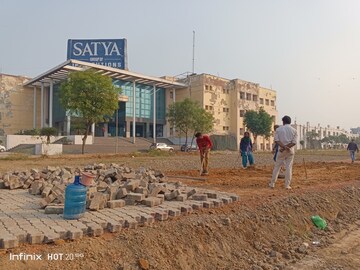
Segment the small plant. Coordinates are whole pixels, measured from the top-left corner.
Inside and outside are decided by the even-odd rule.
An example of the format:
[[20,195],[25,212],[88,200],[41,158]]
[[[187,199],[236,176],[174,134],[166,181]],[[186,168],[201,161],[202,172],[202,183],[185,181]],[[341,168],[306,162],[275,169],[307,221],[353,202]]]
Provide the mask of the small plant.
[[47,138],[46,143],[49,144],[50,144],[50,138],[51,136],[55,136],[57,133],[57,129],[52,127],[45,127],[40,130],[40,135],[42,136],[46,136]]

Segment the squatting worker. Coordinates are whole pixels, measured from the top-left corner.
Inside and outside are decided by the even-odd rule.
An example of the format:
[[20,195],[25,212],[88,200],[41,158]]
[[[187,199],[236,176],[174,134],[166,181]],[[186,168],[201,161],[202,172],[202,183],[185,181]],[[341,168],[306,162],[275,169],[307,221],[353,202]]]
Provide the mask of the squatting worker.
[[268,185],[272,188],[274,188],[282,165],[285,164],[285,189],[291,189],[292,169],[293,162],[294,158],[294,146],[296,145],[297,137],[297,132],[291,125],[291,119],[289,116],[285,116],[282,118],[283,126],[281,126],[276,129],[274,139],[275,143],[279,145],[279,151],[275,163],[270,184]]
[[200,175],[208,175],[208,169],[209,153],[212,146],[213,145],[211,141],[209,136],[201,133],[199,132],[198,131],[195,135],[196,139],[196,142],[198,146],[200,153],[201,162],[202,166],[202,174]]

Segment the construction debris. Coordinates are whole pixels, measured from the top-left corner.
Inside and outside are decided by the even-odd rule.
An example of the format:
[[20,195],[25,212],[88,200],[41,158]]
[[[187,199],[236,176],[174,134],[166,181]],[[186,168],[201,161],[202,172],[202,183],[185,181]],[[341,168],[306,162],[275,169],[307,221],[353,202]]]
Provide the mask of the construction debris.
[[[141,167],[135,170],[126,166],[112,163],[108,166],[101,163],[99,164],[87,165],[83,168],[59,167],[49,166],[41,170],[33,169],[26,171],[19,171],[7,172],[0,177],[0,188],[15,189],[28,189],[30,194],[43,197],[38,206],[46,209],[46,213],[60,213],[65,200],[65,191],[66,185],[73,183],[75,175],[81,175],[82,172],[90,173],[95,175],[93,186],[88,187],[87,196],[87,208],[91,210],[96,211],[106,208],[118,208],[127,205],[137,205],[141,204],[150,207],[160,206],[165,201],[185,201],[189,200],[202,201],[206,201],[211,199],[216,199],[216,195],[204,191],[200,193],[195,189],[185,186],[179,182],[175,183],[165,183],[166,177],[162,172],[148,168]],[[222,203],[227,203],[226,199]]]

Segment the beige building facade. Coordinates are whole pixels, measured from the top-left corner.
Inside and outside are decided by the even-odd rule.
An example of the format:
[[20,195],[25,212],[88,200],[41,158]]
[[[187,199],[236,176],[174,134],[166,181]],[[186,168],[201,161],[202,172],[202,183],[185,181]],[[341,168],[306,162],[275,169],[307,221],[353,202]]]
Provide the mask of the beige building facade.
[[[262,87],[259,84],[238,79],[231,80],[208,74],[201,74],[197,75],[191,75],[181,81],[189,85],[187,89],[176,89],[176,101],[180,101],[186,98],[190,98],[198,101],[205,110],[213,114],[215,121],[214,129],[212,134],[225,135],[231,135],[236,137],[238,143],[246,130],[243,121],[245,112],[249,110],[259,110],[262,106],[265,111],[271,115],[274,125],[277,121],[278,115],[276,107],[276,91]],[[258,150],[270,150],[273,142],[273,136],[268,139],[259,136],[257,139],[257,144],[256,146]]]
[[[23,85],[29,78],[22,76],[17,76],[4,74],[0,74],[0,138],[10,134],[15,134],[21,130],[34,128],[33,121],[34,123],[34,92],[29,88],[24,87]],[[37,98],[40,99],[40,93],[37,93]],[[39,113],[40,109],[38,109]]]

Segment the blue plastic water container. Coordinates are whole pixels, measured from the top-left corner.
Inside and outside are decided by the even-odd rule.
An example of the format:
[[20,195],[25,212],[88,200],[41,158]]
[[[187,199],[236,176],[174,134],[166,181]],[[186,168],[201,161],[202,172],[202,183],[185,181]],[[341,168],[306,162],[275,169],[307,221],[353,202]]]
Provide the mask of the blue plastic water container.
[[73,184],[68,185],[65,190],[65,202],[63,215],[64,219],[77,219],[82,217],[86,210],[86,202],[87,188],[80,183],[80,176],[75,176],[75,180]]

